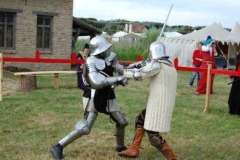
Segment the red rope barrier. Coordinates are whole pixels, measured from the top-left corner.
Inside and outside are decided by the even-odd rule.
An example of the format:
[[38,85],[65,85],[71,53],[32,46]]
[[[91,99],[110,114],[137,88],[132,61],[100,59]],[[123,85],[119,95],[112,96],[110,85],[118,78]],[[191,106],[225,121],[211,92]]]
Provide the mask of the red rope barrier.
[[[52,58],[41,58],[40,56],[40,52],[37,50],[35,53],[35,58],[31,58],[13,57],[3,57],[3,62],[23,62],[42,63],[63,63],[78,64],[82,64],[86,61],[84,60],[77,60],[77,56],[76,52],[73,52],[71,59]],[[207,68],[196,68],[179,66],[178,63],[178,58],[174,59],[174,65],[176,69],[176,70],[180,71],[199,72],[207,72]],[[239,67],[238,71],[221,70],[215,69],[211,69],[210,73],[219,74],[231,76],[236,76],[240,77],[240,68]],[[124,61],[119,61],[120,64],[127,65],[128,65],[134,62]],[[137,61],[141,61],[142,59],[142,57],[138,56],[137,59]]]

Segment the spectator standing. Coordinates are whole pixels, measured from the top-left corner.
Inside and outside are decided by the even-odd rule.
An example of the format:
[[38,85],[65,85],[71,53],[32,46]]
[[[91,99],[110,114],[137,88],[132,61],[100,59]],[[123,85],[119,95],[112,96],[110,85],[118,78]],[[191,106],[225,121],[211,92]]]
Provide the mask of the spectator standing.
[[[210,37],[212,36],[208,36],[206,40],[203,44],[202,49],[202,63],[200,67],[201,68],[208,68],[208,64],[212,64],[212,68],[216,68],[215,60],[215,56],[219,55],[218,54],[216,50],[216,46],[215,41]],[[200,79],[197,86],[196,93],[197,95],[202,94],[206,94],[207,78],[207,72],[201,72]],[[213,94],[213,86],[214,78],[215,74],[211,74],[210,89],[210,94]]]
[[[85,84],[84,79],[82,73],[82,71],[84,64],[78,64],[77,67],[77,84],[78,88],[83,89],[81,90],[86,90],[87,88]],[[77,59],[80,60],[86,60],[89,55],[90,51],[89,50],[89,45],[86,43],[83,48],[83,51],[80,51],[77,56]]]
[[[202,46],[202,42],[198,42],[197,47],[197,49],[193,52],[192,59],[193,60],[192,67],[195,68],[199,68],[202,62],[201,54]],[[191,78],[190,78],[188,86],[191,87],[193,86],[196,75],[197,77],[197,83],[199,82],[200,78],[200,73],[198,72],[192,72]]]
[[[240,77],[231,76],[232,80],[233,79],[231,88],[228,100],[229,110],[229,114],[233,114],[232,115],[236,114],[240,115]],[[240,64],[240,51],[236,57],[235,62],[236,67],[235,71],[238,71],[238,68]]]

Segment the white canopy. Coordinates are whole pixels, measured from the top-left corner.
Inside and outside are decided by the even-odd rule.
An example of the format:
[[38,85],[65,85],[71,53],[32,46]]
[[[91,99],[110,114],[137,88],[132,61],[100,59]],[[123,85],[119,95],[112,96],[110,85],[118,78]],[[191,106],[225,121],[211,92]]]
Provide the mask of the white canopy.
[[135,33],[133,32],[129,33],[122,31],[118,31],[120,32],[115,32],[117,33],[113,34],[112,38],[112,42],[124,41],[128,41],[130,42],[135,41],[139,40],[137,39],[144,36],[143,34]]
[[231,33],[236,34],[234,35],[239,35],[240,37],[240,26],[238,22],[236,22],[235,26],[232,28]]
[[240,36],[234,34],[226,30],[221,26],[216,23],[213,23],[213,24],[209,26],[199,30],[185,35],[174,37],[158,37],[157,41],[160,41],[164,43],[166,47],[166,54],[170,56],[170,59],[173,61],[177,57],[179,61],[179,65],[184,66],[190,66],[192,62],[192,54],[193,52],[196,48],[197,43],[200,41],[204,42],[209,35],[215,40],[222,43],[222,45],[235,44],[239,45],[240,43]]
[[[235,57],[237,52],[238,54],[240,51],[240,46],[238,44],[234,44],[230,46],[229,49],[229,53],[230,53],[228,57]],[[231,33],[235,34],[236,35],[240,36],[240,26],[238,22],[236,22],[234,27],[232,28]]]
[[165,37],[172,37],[181,36],[183,34],[173,31],[175,32],[164,32]]

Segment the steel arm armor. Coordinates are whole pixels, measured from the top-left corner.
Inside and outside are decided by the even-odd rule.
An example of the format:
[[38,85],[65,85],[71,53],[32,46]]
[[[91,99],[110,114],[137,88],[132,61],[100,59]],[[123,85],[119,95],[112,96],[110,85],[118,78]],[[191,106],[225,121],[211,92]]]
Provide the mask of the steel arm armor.
[[161,65],[158,61],[154,60],[152,61],[145,66],[141,68],[137,69],[136,68],[134,69],[126,69],[124,72],[124,76],[128,77],[126,78],[131,78],[137,80],[142,80],[157,74],[160,71]]
[[116,71],[119,75],[123,75],[123,71],[124,69],[123,65],[119,64],[117,58],[116,54],[113,52],[111,52],[110,57],[109,55],[108,60],[112,62],[112,66],[115,70],[115,73]]
[[96,58],[95,56],[91,56],[87,59],[83,73],[84,76],[86,80],[91,86],[91,88],[95,89],[99,89],[103,87],[109,86],[117,84],[123,84],[123,86],[125,81],[126,83],[126,77],[122,76],[110,77],[102,72],[100,71],[104,69],[106,64],[109,64],[111,59],[108,57],[103,60],[103,59]]
[[147,60],[149,59],[145,60],[133,63],[128,66],[127,69],[140,68],[145,67],[143,66],[147,66],[145,65],[150,62]]

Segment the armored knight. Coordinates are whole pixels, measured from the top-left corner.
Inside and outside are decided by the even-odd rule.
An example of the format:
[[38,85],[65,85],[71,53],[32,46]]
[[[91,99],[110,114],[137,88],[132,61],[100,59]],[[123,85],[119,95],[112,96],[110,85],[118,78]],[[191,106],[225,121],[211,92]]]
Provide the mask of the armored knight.
[[[116,147],[116,151],[119,152],[125,149],[124,142],[124,135],[125,127],[128,123],[125,117],[121,111],[115,97],[114,88],[119,84],[123,86],[127,85],[127,78],[123,74],[123,66],[118,63],[117,60],[116,54],[111,51],[112,44],[108,43],[104,37],[100,36],[95,36],[90,42],[91,56],[87,59],[83,69],[83,74],[87,85],[89,85],[90,90],[85,90],[83,96],[84,118],[82,119],[75,125],[75,129],[62,139],[54,146],[50,150],[54,156],[58,159],[63,159],[63,148],[77,139],[82,136],[89,134],[94,123],[98,115],[98,112],[104,113],[110,116],[110,117],[116,124],[115,133],[117,146]],[[114,71],[115,72],[119,73],[119,76],[113,76]]]
[[149,56],[147,60],[131,64],[127,68],[124,72],[124,75],[129,78],[137,80],[143,80],[147,78],[151,79],[150,80],[149,87],[149,94],[147,102],[147,107],[137,116],[135,124],[135,136],[132,145],[128,149],[118,153],[119,156],[132,157],[137,157],[139,154],[139,148],[143,136],[146,130],[151,146],[152,145],[155,147],[169,160],[175,160],[177,159],[172,150],[168,144],[163,138],[160,134],[160,132],[169,132],[173,109],[175,104],[175,99],[177,83],[177,73],[172,63],[168,59],[168,57],[165,52],[165,47],[163,43],[159,42],[153,42],[150,46],[150,51]]

